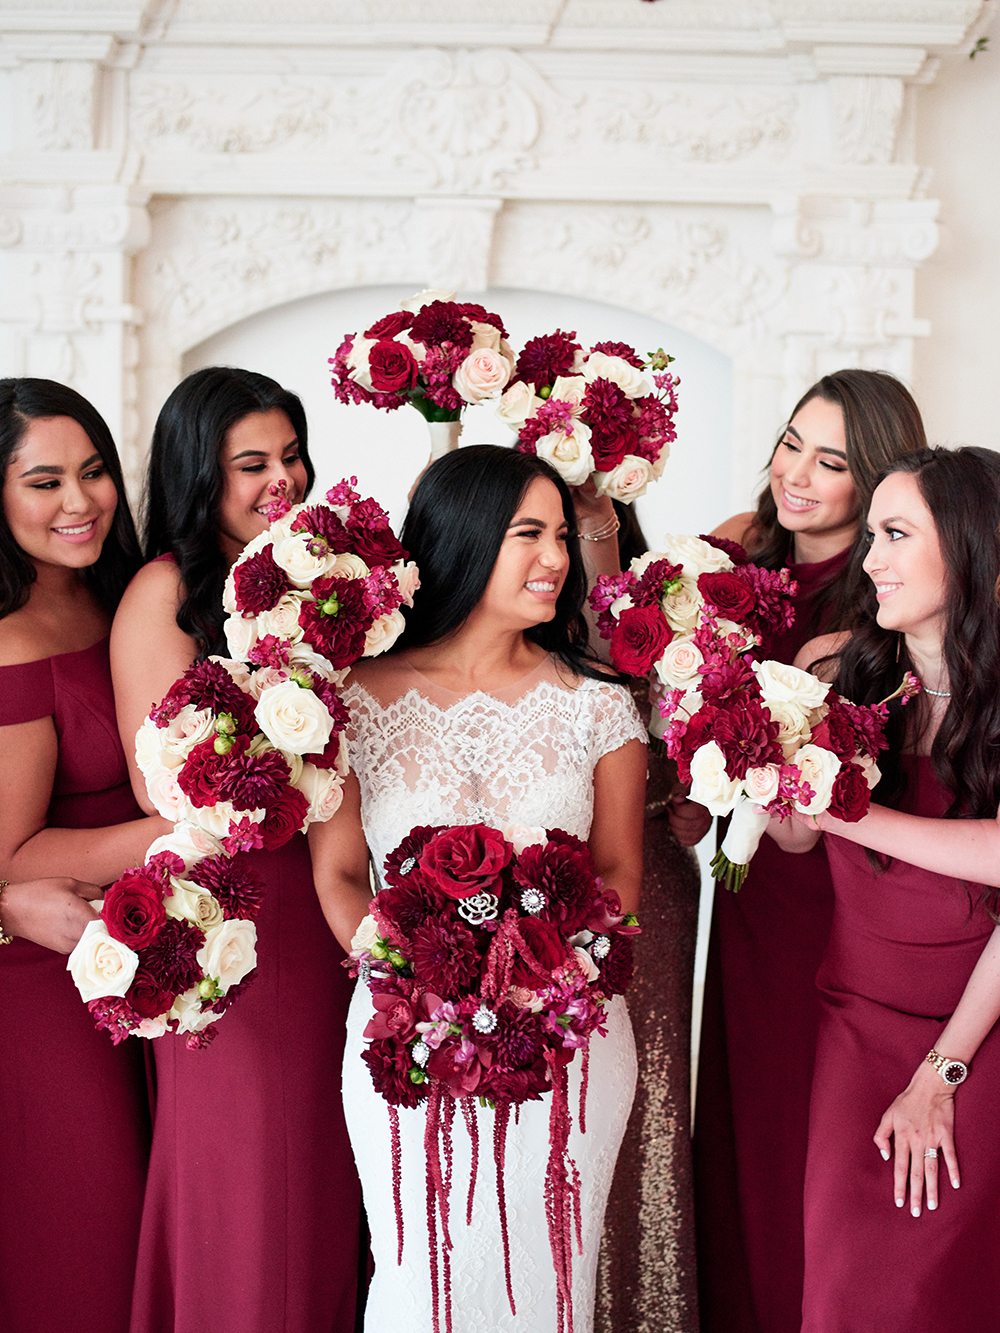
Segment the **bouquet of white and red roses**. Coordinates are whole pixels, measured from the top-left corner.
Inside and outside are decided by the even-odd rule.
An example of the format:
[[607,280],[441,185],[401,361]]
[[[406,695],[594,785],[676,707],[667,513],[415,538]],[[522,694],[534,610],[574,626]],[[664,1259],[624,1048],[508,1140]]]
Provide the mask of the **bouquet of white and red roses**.
[[[546,1181],[552,1247],[560,1299],[568,1302],[571,1213],[579,1207],[578,1188],[566,1154],[570,1124],[565,1070],[579,1049],[585,1059],[591,1034],[603,1031],[604,1008],[611,996],[625,991],[632,974],[632,936],[639,931],[633,916],[624,916],[616,896],[604,891],[584,842],[560,830],[512,830],[510,838],[498,830],[479,824],[415,828],[385,860],[384,882],[353,942],[352,967],[370,986],[375,1012],[364,1033],[370,1044],[364,1054],[376,1089],[389,1104],[394,1136],[398,1141],[398,1108],[428,1103],[428,1127],[450,1126],[455,1102],[475,1096],[497,1108],[495,1147],[508,1289],[511,1293],[502,1176],[504,1134],[511,1107],[551,1092],[550,1137],[552,1148]],[[448,1191],[429,1127],[428,1216],[437,1214],[447,1235]],[[437,1257],[432,1237],[432,1268],[436,1289]]]
[[401,602],[410,600],[418,578],[377,505],[356,495],[353,477],[330,490],[326,505],[290,505],[281,497],[271,506],[269,530],[249,544],[229,575],[225,595],[227,637],[233,659],[214,657],[193,664],[148,716],[136,737],[136,757],[154,808],[175,824],[174,832],[152,844],[145,865],[126,872],[106,893],[99,920],[90,923],[70,958],[70,971],[97,1021],[118,1042],[130,1033],[154,1038],[169,1030],[188,1035],[188,1045],[204,1045],[215,1033],[209,1026],[227,1009],[257,964],[254,920],[262,890],[250,872],[230,859],[239,851],[277,849],[312,822],[328,820],[339,807],[347,764],[343,733],[348,716],[338,691],[352,661],[387,649],[402,629]]
[[901,696],[904,703],[919,690],[919,683],[908,673],[896,694],[876,705],[856,705],[836,695],[829,684],[792,666],[769,660],[757,663],[733,652],[725,640],[718,640],[688,687],[669,691],[659,708],[667,723],[664,734],[668,754],[676,760],[681,781],[691,783],[691,798],[716,815],[733,815],[730,828],[712,864],[713,876],[738,891],[771,815],[787,818],[793,810],[810,816],[828,811],[845,822],[858,822],[868,811],[871,791],[880,779],[876,758],[885,745],[884,732],[890,699]]
[[360,334],[346,335],[331,362],[334,393],[343,403],[368,403],[381,410],[393,410],[410,403],[431,423],[456,422],[465,406],[499,396],[512,375],[514,359],[501,318],[478,304],[454,301],[454,293],[427,290],[402,302],[400,309],[385,316]]
[[725,638],[727,652],[741,655],[756,649],[770,636],[791,626],[794,615],[792,600],[796,587],[786,570],[772,571],[750,564],[741,546],[721,538],[666,535],[660,552],[648,552],[632,561],[628,571],[599,577],[590,595],[591,606],[598,612],[598,630],[609,641],[612,665],[625,674],[642,676],[654,671],[663,688],[687,690],[698,680],[707,660]]
[[679,379],[667,369],[673,359],[660,349],[643,360],[630,345],[602,341],[586,351],[576,339],[576,333],[559,331],[529,340],[518,357],[513,380],[500,401],[497,416],[518,432],[518,448],[545,458],[570,485],[581,485],[592,477],[599,492],[628,503],[644,493],[649,482],[661,475],[677,432],[674,425]]

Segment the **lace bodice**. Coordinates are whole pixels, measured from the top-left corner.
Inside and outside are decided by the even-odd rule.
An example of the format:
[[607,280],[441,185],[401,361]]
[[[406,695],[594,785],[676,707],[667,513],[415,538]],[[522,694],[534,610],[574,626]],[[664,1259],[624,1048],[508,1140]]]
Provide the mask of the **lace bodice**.
[[421,675],[402,655],[368,666],[363,680],[354,678],[343,696],[351,714],[348,738],[351,765],[360,782],[363,825],[376,868],[414,826],[459,823],[557,827],[584,839],[589,833],[593,809],[593,771],[600,757],[645,734],[627,689],[609,681],[560,679],[551,657],[516,684],[495,693],[454,694]]

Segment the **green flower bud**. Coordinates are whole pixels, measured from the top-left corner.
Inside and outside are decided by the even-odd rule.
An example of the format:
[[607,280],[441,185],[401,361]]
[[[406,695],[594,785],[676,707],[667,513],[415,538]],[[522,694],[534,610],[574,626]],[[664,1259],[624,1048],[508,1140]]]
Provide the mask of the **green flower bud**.
[[223,713],[216,718],[215,725],[215,730],[219,735],[228,736],[234,735],[236,731],[236,722],[232,715],[227,713]]
[[623,924],[627,926],[638,926],[638,916],[634,913],[631,912],[626,914],[623,920]]
[[219,987],[217,979],[212,977],[204,977],[198,985],[198,994],[201,999],[207,1001],[213,1000],[220,997],[222,993]]
[[664,371],[675,358],[665,353],[661,346],[656,352],[648,354],[650,368],[657,371]]
[[320,613],[325,616],[334,617],[339,613],[340,605],[335,596],[331,596],[320,605]]
[[683,583],[681,578],[676,578],[663,585],[663,596],[671,596],[680,593],[683,589]]
[[552,390],[552,386],[545,386],[537,391],[537,396],[546,401],[551,396]]
[[390,952],[381,941],[377,941],[371,948],[370,952],[374,958],[381,960],[388,958]]
[[290,680],[297,684],[300,688],[307,689],[312,689],[314,682],[313,676],[309,671],[304,668],[297,668],[290,673]]
[[409,1072],[409,1080],[415,1085],[423,1084],[426,1080],[426,1075],[423,1070],[418,1067],[412,1067]]
[[216,754],[220,756],[224,756],[230,752],[233,747],[233,741],[229,737],[222,735],[217,735],[213,744],[213,748]]
[[407,961],[401,953],[393,949],[388,950],[388,960],[395,969],[402,970],[407,966]]
[[307,549],[315,558],[322,558],[329,554],[330,550],[329,544],[327,540],[321,536],[314,536],[307,544]]

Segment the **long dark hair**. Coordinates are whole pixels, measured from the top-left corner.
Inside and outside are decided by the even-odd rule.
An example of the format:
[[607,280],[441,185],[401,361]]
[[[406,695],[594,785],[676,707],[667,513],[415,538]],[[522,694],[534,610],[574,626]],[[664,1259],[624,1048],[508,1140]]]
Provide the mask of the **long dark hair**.
[[[920,412],[911,394],[897,378],[886,372],[847,368],[822,377],[798,400],[789,418],[789,423],[812,399],[819,398],[839,406],[843,414],[847,464],[858,498],[859,536],[876,482],[899,459],[928,447]],[[756,564],[777,570],[790,562],[793,534],[780,524],[770,482],[770,466],[785,434],[786,424],[778,438],[767,465],[768,478],[759,495],[747,550]],[[855,549],[842,576],[835,575],[816,597],[807,634],[844,628],[851,624],[854,608],[866,582],[861,566],[865,552],[863,547]]]
[[[985,448],[967,447],[956,450],[926,449],[896,461],[882,476],[900,473],[913,475],[935,524],[947,575],[943,654],[952,693],[930,750],[935,774],[952,798],[945,817],[994,818],[1000,801],[1000,612],[995,595],[1000,569],[1000,454]],[[874,587],[870,579],[853,634],[841,653],[834,689],[856,702],[874,702],[894,692],[906,670],[914,670],[903,634],[879,627]],[[878,758],[883,776],[873,795],[880,804],[898,805],[906,785],[901,756],[906,743],[913,745],[928,719],[919,699],[903,708],[892,704],[887,736],[891,747]],[[995,910],[1000,893],[989,898]]]
[[197,641],[199,657],[226,652],[222,598],[228,567],[218,540],[218,512],[225,480],[220,456],[227,432],[248,415],[279,409],[285,413],[294,429],[310,489],[316,475],[307,450],[307,424],[300,398],[267,376],[239,368],[209,367],[190,374],[173,390],[160,411],[153,434],[144,508],[147,559],[170,552],[178,563],[184,595],[176,617],[178,626]]
[[580,553],[573,502],[568,487],[548,463],[534,455],[495,445],[474,445],[446,454],[428,469],[415,489],[399,540],[419,566],[421,584],[411,609],[403,609],[407,627],[396,645],[401,649],[437,642],[460,628],[484,594],[506,533],[530,484],[538,478],[550,481],[558,488],[567,525],[569,569],[552,619],[525,630],[525,636],[561,660],[577,675],[608,680],[589,647],[587,628],[581,613],[586,590],[586,578]]
[[[118,501],[114,519],[97,561],[83,571],[83,580],[105,610],[113,613],[127,584],[141,563],[139,545],[126,495],[120,462],[109,428],[100,413],[75,390],[51,380],[34,378],[0,378],[0,485],[21,445],[22,439],[33,420],[68,416],[84,429],[114,483]],[[29,598],[31,586],[37,576],[35,567],[13,538],[3,508],[0,504],[0,619],[25,605]]]

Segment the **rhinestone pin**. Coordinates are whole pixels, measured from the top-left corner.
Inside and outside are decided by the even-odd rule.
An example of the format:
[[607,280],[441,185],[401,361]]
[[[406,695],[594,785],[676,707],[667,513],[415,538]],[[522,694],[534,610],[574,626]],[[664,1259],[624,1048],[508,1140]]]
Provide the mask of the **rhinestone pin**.
[[496,1029],[498,1020],[496,1014],[486,1006],[482,1005],[472,1016],[472,1025],[477,1032],[483,1035],[488,1035]]
[[431,1049],[427,1043],[420,1039],[411,1046],[411,1055],[415,1063],[422,1068],[426,1066],[431,1052]]
[[546,907],[546,896],[536,888],[527,888],[522,892],[520,902],[525,911],[533,915],[537,915]]
[[486,891],[463,899],[458,904],[457,910],[459,915],[471,925],[478,926],[497,917],[499,900],[497,896]]
[[608,936],[604,935],[597,935],[591,943],[590,950],[592,957],[600,961],[607,958],[611,949],[611,942]]
[[408,874],[413,870],[417,863],[415,858],[411,856],[407,858],[400,864],[398,873],[404,876]]

